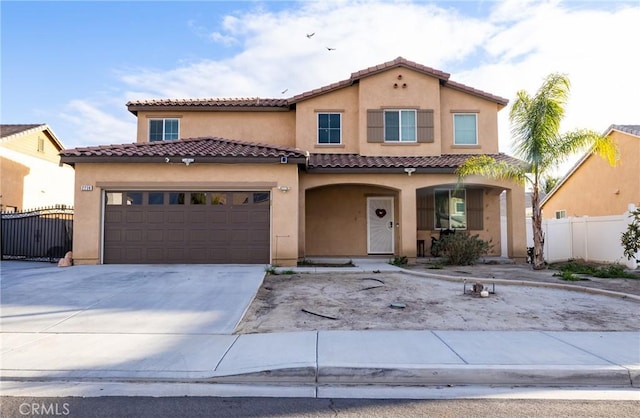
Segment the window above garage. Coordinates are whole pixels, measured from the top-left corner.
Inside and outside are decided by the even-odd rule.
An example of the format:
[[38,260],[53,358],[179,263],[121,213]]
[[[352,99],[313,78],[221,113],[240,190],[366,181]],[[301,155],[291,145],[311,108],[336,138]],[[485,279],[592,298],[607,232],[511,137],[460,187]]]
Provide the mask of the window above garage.
[[179,139],[179,118],[161,118],[159,119],[149,119],[149,141],[152,142],[156,141],[173,140]]

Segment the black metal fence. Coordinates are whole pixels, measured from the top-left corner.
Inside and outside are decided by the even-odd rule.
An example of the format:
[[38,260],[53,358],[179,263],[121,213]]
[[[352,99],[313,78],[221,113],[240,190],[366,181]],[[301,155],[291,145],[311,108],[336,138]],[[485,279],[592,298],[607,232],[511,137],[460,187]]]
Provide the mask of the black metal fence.
[[34,209],[21,212],[1,212],[0,233],[0,250],[3,259],[17,259],[38,260],[54,262],[61,258],[72,249],[73,225],[73,208],[62,205],[53,207]]

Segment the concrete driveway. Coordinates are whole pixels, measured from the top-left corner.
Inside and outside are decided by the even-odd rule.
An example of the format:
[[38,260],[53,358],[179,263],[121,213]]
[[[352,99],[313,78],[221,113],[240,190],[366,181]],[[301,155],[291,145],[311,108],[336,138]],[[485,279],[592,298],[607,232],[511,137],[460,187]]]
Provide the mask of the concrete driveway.
[[54,264],[16,261],[3,261],[0,266],[1,280],[1,324],[3,333],[99,333],[130,334],[231,334],[262,283],[265,273],[263,265],[101,265],[61,268]]
[[184,378],[209,376],[237,338],[231,334],[262,283],[265,273],[264,265],[108,265],[60,268],[53,264],[3,261],[0,265],[1,283],[0,345],[2,361],[0,373],[3,380],[22,379],[53,380],[61,379],[156,378]]

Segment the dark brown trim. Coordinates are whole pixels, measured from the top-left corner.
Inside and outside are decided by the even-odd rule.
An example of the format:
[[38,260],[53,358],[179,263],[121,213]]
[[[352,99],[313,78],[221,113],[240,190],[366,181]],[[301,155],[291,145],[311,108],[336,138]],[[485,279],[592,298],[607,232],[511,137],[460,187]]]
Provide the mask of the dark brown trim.
[[[369,174],[400,174],[409,175],[403,170],[410,167],[408,164],[406,167],[326,167],[307,167],[306,172],[313,174],[317,173],[320,174],[326,173],[337,174],[362,174],[360,173]],[[457,168],[444,168],[436,167],[430,168],[426,167],[424,168],[416,168],[416,171],[412,172],[412,175],[419,174],[454,174]]]
[[[61,162],[71,165],[78,163],[140,163],[163,164],[179,164],[186,165],[182,161],[183,158],[192,158],[194,161],[189,164],[200,164],[204,163],[208,164],[306,164],[306,158],[302,157],[289,157],[285,155],[276,157],[210,157],[187,155],[174,155],[170,156],[155,156],[151,157],[135,156],[61,156]],[[287,161],[283,163],[281,157],[286,157]]]

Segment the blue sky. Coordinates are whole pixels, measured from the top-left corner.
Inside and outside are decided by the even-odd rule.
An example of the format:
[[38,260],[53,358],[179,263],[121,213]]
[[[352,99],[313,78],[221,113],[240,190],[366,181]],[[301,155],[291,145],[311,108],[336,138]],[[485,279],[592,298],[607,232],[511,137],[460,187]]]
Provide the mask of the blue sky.
[[[348,78],[351,73],[401,56],[452,74],[451,79],[512,100],[519,89],[534,93],[549,72],[567,72],[572,82],[572,92],[563,129],[588,128],[602,132],[611,124],[640,124],[640,81],[635,60],[640,34],[640,2],[513,1],[269,1],[197,1],[193,2],[145,1],[42,2],[5,0],[0,3],[2,47],[0,119],[2,123],[48,123],[66,147],[135,142],[135,117],[126,111],[126,101],[146,98],[243,97],[287,97]],[[511,152],[507,108],[499,114],[501,151]],[[313,38],[304,36],[315,31]]]

